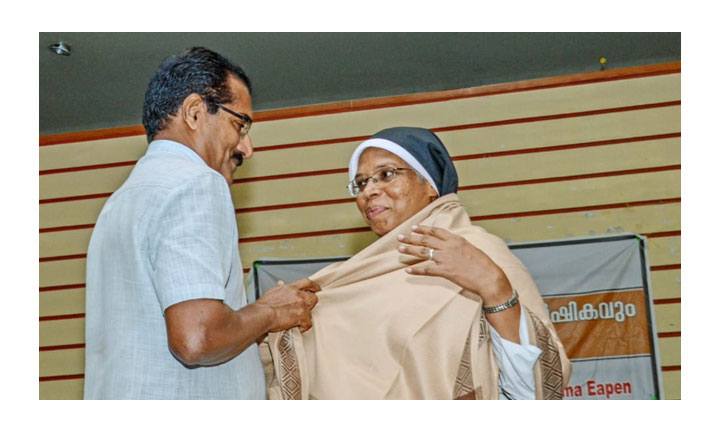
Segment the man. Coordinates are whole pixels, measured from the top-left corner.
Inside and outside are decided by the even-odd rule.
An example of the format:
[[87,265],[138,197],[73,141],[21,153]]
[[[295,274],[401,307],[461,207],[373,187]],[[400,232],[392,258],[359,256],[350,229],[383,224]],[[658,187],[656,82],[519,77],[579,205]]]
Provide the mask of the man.
[[252,122],[251,85],[243,70],[215,52],[202,48],[193,48],[166,60],[151,79],[145,97],[143,120],[150,146],[123,185],[109,198],[98,219],[88,248],[86,288],[86,354],[85,399],[265,399],[264,375],[256,342],[268,333],[299,326],[302,331],[312,326],[310,312],[317,301],[318,286],[308,280],[277,286],[248,306],[243,285],[243,273],[237,246],[238,236],[234,209],[229,188],[234,170],[254,153],[248,133]]

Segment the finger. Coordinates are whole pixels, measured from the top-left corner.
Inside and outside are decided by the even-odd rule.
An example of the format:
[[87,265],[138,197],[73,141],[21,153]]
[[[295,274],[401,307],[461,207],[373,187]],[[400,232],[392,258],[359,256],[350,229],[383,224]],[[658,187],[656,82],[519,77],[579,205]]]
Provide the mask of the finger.
[[314,292],[320,291],[320,286],[315,282],[307,278],[302,278],[304,279],[299,279],[291,283],[290,286],[297,289],[301,291]]
[[428,235],[424,235],[416,233],[411,233],[411,235],[398,235],[397,240],[401,243],[411,245],[424,247],[438,249],[442,247],[442,242],[438,239],[434,237]]
[[415,275],[426,276],[443,276],[438,265],[432,264],[423,263],[418,265],[408,267],[405,269],[407,273]]
[[442,240],[447,240],[454,236],[451,232],[445,229],[439,227],[419,225],[412,225],[412,232],[436,238]]
[[312,328],[312,321],[310,317],[309,316],[304,318],[303,318],[299,324],[299,328],[301,333],[303,333]]
[[[398,247],[398,249],[401,253],[414,256],[422,259],[429,260],[430,258],[430,248],[425,246],[409,246],[403,244]],[[434,254],[435,259],[437,256],[437,249]]]
[[321,291],[321,287],[318,283],[307,278],[305,279],[304,279],[300,289],[306,291],[313,292],[313,293]]
[[316,295],[312,293],[306,291],[302,291],[300,292],[307,307],[310,309],[314,308],[314,306],[318,303],[318,299]]

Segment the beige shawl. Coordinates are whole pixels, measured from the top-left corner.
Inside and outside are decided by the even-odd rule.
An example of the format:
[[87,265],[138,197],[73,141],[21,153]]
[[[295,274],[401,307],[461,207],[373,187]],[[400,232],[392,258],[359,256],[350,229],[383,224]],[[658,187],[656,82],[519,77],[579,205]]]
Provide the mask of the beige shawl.
[[477,298],[471,298],[456,285],[443,278],[411,275],[403,271],[408,264],[416,263],[397,251],[399,233],[409,233],[413,223],[441,227],[462,236],[482,250],[505,272],[525,309],[531,342],[543,351],[535,367],[536,399],[559,399],[569,378],[571,367],[531,276],[502,240],[471,224],[469,217],[454,193],[438,199],[347,261],[330,265],[309,277],[322,287],[317,305],[313,311],[313,327],[302,335],[297,328],[269,335],[263,351],[269,399],[497,399],[499,372],[491,346],[488,325]]

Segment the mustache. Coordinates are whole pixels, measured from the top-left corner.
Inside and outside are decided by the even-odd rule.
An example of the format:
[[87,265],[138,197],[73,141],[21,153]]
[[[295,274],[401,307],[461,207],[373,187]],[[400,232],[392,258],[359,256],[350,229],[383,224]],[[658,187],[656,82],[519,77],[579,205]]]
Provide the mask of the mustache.
[[237,164],[238,168],[241,164],[242,165],[244,157],[242,153],[240,152],[233,152],[232,157],[233,158],[237,160]]

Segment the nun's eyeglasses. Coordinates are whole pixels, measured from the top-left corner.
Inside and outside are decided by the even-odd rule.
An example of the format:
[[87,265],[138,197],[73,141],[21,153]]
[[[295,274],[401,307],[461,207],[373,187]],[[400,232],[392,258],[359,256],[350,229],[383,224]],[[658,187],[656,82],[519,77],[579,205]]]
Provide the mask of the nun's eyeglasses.
[[415,171],[411,168],[384,167],[375,171],[368,177],[360,177],[353,180],[348,184],[348,191],[352,197],[357,197],[365,188],[371,179],[374,184],[382,183],[380,184],[386,184],[391,182],[396,178],[400,171]]

